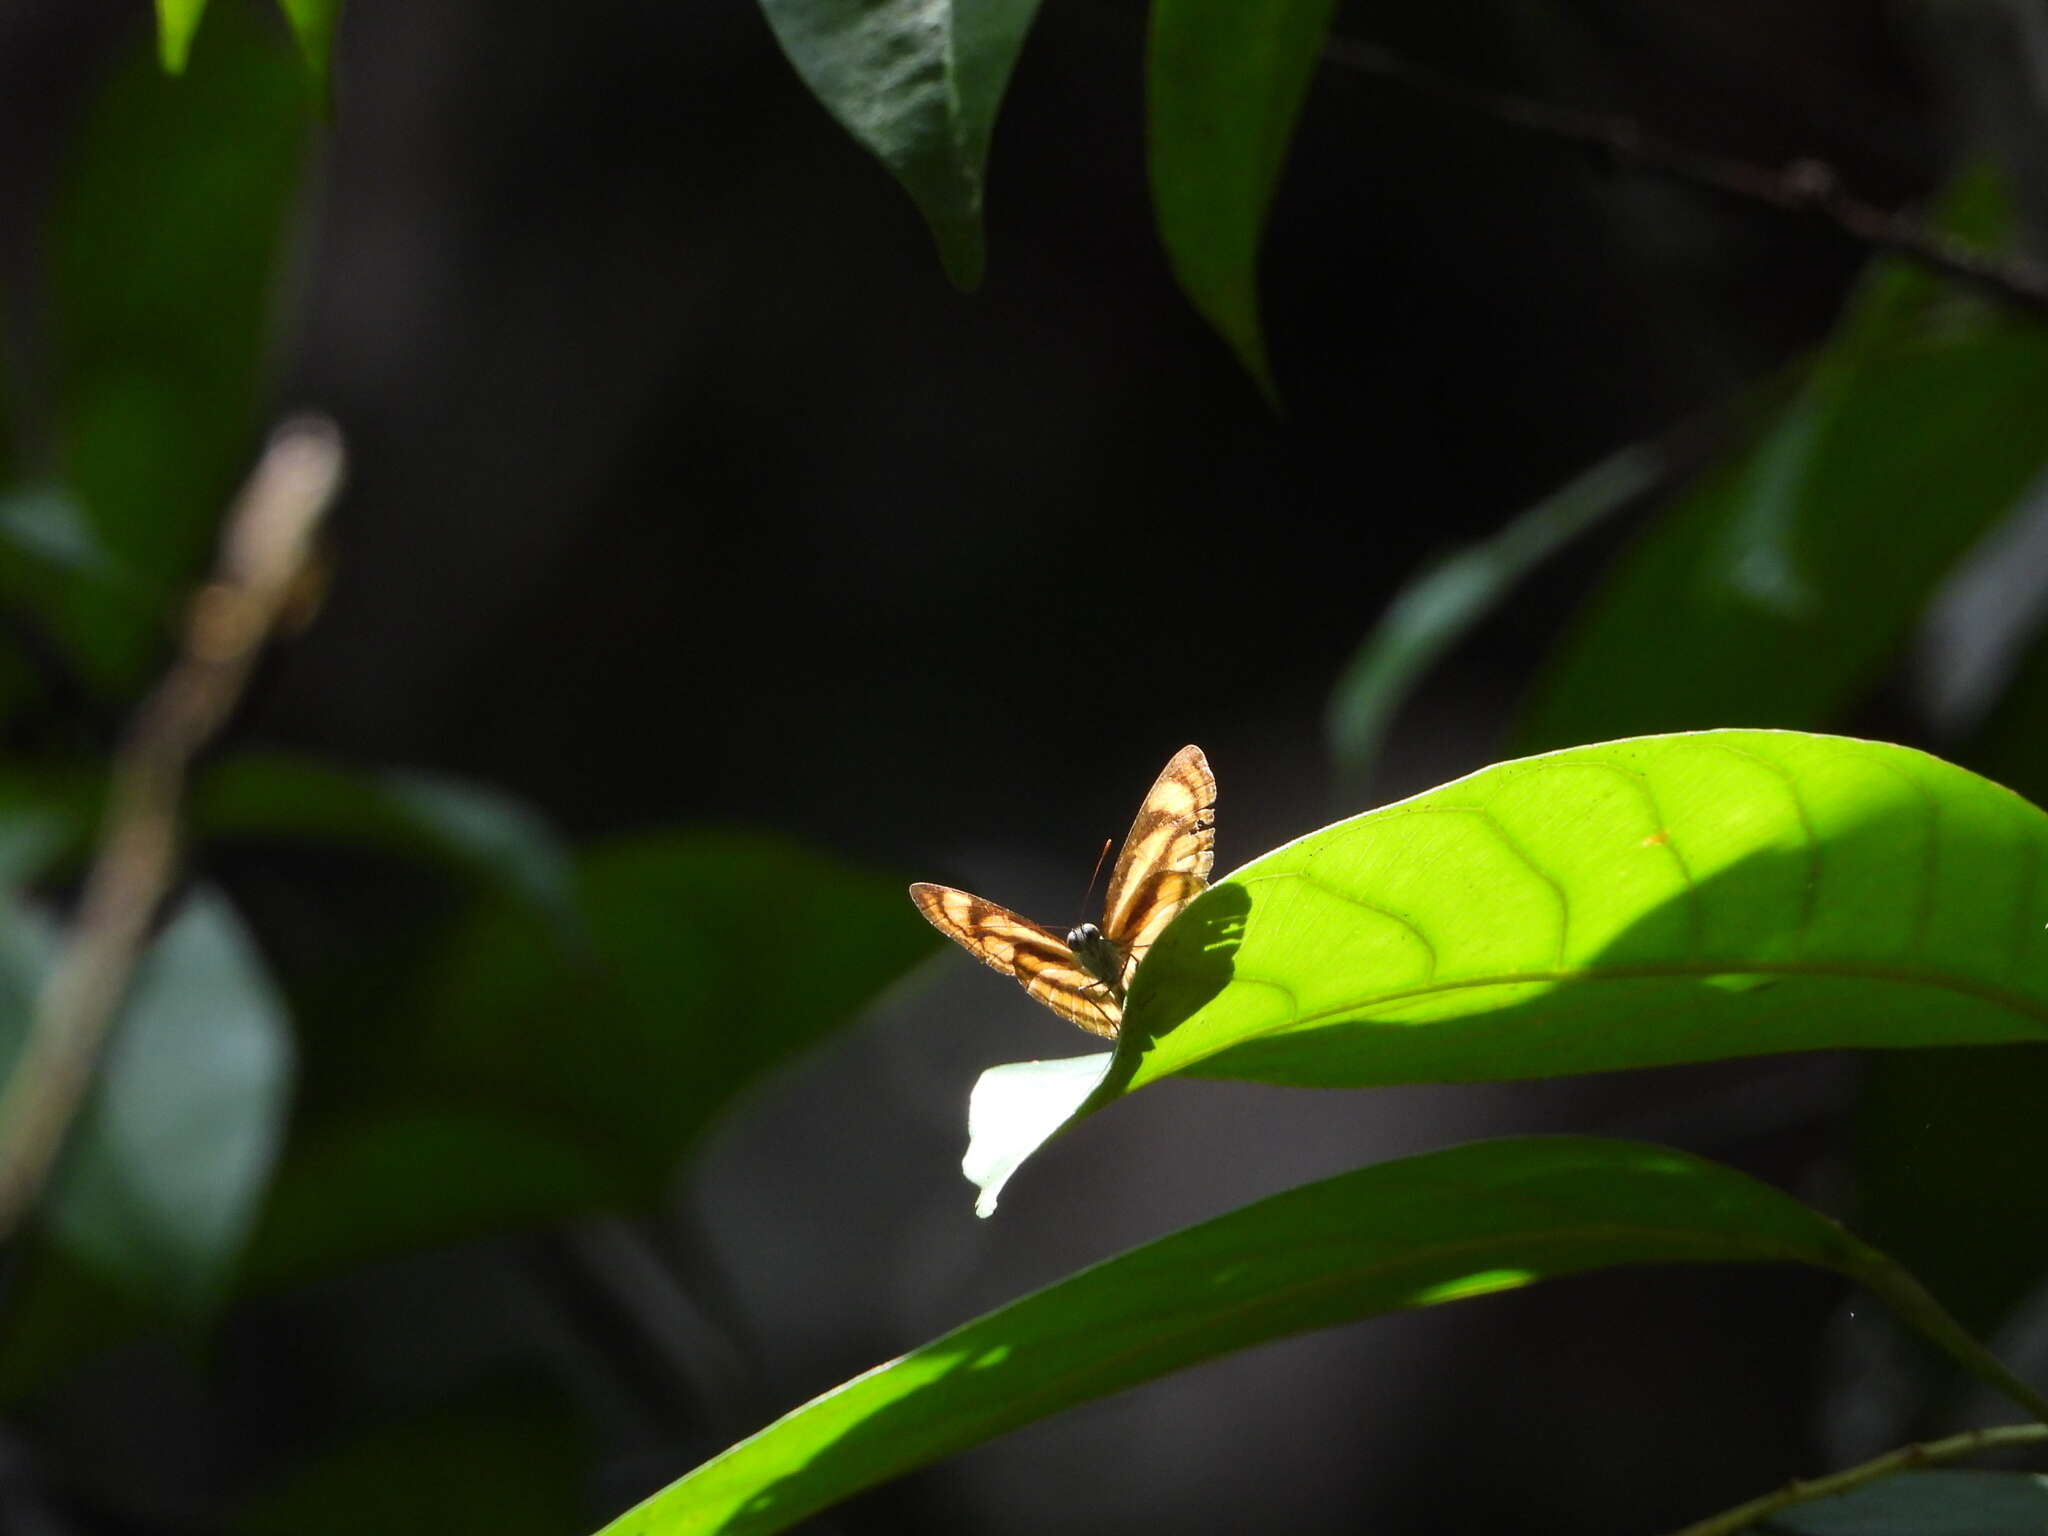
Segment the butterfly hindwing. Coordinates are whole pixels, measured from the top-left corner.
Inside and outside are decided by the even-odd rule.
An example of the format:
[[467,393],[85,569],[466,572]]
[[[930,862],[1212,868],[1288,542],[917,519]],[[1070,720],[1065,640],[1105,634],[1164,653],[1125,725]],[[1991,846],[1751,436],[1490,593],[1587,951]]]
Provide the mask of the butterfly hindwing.
[[996,904],[961,890],[928,883],[913,884],[911,897],[928,921],[990,968],[1015,978],[1029,995],[1065,1019],[1094,1034],[1114,1039],[1121,1021],[1120,1003],[1111,991],[1087,972],[1060,936]]

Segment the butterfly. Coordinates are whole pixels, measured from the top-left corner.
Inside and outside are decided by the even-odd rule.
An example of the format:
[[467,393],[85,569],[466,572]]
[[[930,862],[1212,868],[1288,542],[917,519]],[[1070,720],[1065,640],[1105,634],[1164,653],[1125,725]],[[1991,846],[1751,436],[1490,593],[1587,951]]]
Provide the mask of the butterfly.
[[1182,908],[1206,887],[1213,860],[1215,779],[1202,750],[1190,744],[1171,758],[1147,793],[1112,870],[1100,923],[1083,922],[1062,936],[976,895],[922,881],[910,887],[911,898],[928,921],[992,969],[1014,977],[1030,996],[1080,1028],[1111,1039],[1119,1033],[1126,990],[1142,956]]

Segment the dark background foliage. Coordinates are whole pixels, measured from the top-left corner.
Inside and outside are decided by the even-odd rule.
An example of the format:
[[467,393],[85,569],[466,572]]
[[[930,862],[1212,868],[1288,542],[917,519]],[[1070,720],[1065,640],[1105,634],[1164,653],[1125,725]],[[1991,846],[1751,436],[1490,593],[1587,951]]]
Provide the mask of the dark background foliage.
[[[1823,339],[1869,253],[1824,224],[1635,173],[1328,60],[1314,86],[1265,242],[1265,310],[1286,416],[1277,418],[1174,288],[1148,219],[1139,5],[1048,3],[1018,66],[992,156],[989,281],[970,298],[947,287],[913,208],[808,95],[751,5],[359,5],[340,28],[330,122],[308,112],[284,30],[268,9],[217,0],[184,81],[154,79],[148,15],[129,0],[19,0],[0,17],[0,253],[14,477],[105,481],[87,504],[128,507],[158,593],[114,618],[14,609],[5,737],[21,766],[101,756],[165,649],[170,598],[199,570],[216,510],[279,410],[318,404],[347,429],[353,465],[319,622],[270,662],[229,743],[459,776],[517,796],[578,841],[680,827],[761,829],[891,879],[952,879],[1052,921],[1078,915],[1089,862],[1174,747],[1201,742],[1221,779],[1220,864],[1499,756],[1535,667],[1643,517],[1609,526],[1542,571],[1439,668],[1398,721],[1368,797],[1333,790],[1322,717],[1339,671],[1400,584],[1618,446],[1701,422]],[[205,843],[197,868],[232,893],[290,999],[301,1055],[292,1156],[395,1084],[539,1081],[621,1129],[588,1177],[423,1123],[374,1180],[324,1183],[259,1222],[247,1288],[210,1333],[173,1330],[32,1246],[7,1275],[9,1411],[0,1525],[55,1531],[578,1530],[831,1383],[1085,1262],[1311,1176],[1484,1133],[1570,1127],[1669,1137],[1821,1198],[1841,1192],[1854,1064],[1813,1060],[1572,1082],[1318,1095],[1204,1082],[1167,1085],[1051,1149],[982,1224],[956,1171],[966,1091],[983,1065],[1077,1046],[1014,991],[948,954],[721,1118],[687,1084],[695,1062],[780,1056],[739,1036],[808,1007],[795,979],[856,938],[881,984],[925,944],[912,909],[844,917],[799,848],[769,857],[723,907],[627,854],[579,872],[601,940],[693,976],[725,963],[742,1005],[650,1020],[641,1055],[602,1042],[630,1002],[527,974],[507,903],[362,848],[284,844],[245,832]],[[1889,1341],[1812,1275],[1705,1270],[1607,1275],[1274,1346],[1042,1424],[835,1512],[830,1529],[1635,1531],[1683,1522],[1864,1444],[1842,1364]],[[1996,5],[1489,2],[1352,11],[1339,28],[1467,81],[1641,121],[1666,139],[1770,166],[1817,156],[1883,206],[1929,199],[1973,153],[2025,144],[2023,20]],[[1950,750],[1909,680],[1830,723]],[[76,401],[141,355],[161,365],[156,406],[83,411]],[[442,1223],[417,1183],[438,1158],[487,1194]],[[237,90],[256,102],[190,173],[184,145]],[[203,288],[239,243],[259,286]],[[671,951],[686,916],[718,943]]]

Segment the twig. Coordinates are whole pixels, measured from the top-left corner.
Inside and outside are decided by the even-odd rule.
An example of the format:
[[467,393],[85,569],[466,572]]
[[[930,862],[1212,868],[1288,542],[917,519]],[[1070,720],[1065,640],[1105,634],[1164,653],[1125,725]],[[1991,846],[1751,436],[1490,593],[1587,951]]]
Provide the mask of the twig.
[[1334,36],[1325,43],[1325,57],[1345,68],[1392,82],[1433,99],[1519,130],[1601,153],[1618,165],[1705,187],[1734,198],[1817,218],[1862,244],[1915,261],[1929,269],[1976,286],[2018,306],[2048,314],[2048,268],[2027,259],[1999,256],[1849,195],[1833,168],[1814,158],[1795,159],[1780,171],[1724,156],[1698,152],[1647,133],[1632,120],[1576,110],[1475,86],[1373,45]]
[[287,617],[312,553],[314,534],[340,483],[344,452],[337,428],[324,418],[304,418],[280,426],[228,516],[215,571],[193,601],[180,653],[157,690],[142,706],[113,765],[104,830],[68,937],[41,988],[30,1035],[0,1097],[0,1240],[12,1234],[40,1194],[90,1082],[101,1049],[177,869],[179,810],[189,766],[239,700],[264,643]]
[[1769,1515],[1795,1504],[1842,1492],[1895,1473],[1955,1459],[1998,1447],[2048,1442],[2048,1425],[2034,1423],[1989,1427],[1934,1441],[1907,1445],[1858,1466],[1819,1479],[1794,1481],[1784,1488],[1684,1528],[1672,1536],[1733,1536]]

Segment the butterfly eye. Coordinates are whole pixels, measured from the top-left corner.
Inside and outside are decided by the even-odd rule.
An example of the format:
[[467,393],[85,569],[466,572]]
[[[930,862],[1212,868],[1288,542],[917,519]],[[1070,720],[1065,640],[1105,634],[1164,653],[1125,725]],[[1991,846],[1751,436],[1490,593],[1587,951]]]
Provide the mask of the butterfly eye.
[[1102,938],[1101,929],[1092,922],[1082,924],[1070,930],[1067,936],[1067,941],[1069,948],[1079,952],[1098,943]]

